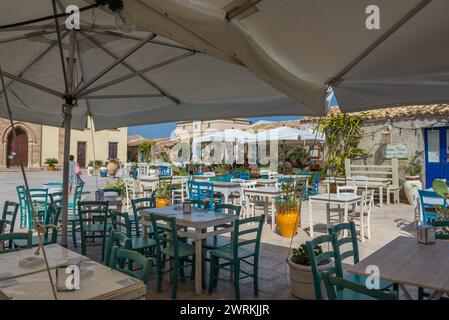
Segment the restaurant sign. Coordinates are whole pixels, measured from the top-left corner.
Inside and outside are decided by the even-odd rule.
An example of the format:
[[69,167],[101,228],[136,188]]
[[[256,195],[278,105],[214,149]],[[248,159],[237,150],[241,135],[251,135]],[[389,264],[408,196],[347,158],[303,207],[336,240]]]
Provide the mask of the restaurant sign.
[[406,158],[407,154],[407,146],[403,144],[395,143],[391,143],[393,144],[386,144],[384,147],[384,158],[390,159],[393,158]]

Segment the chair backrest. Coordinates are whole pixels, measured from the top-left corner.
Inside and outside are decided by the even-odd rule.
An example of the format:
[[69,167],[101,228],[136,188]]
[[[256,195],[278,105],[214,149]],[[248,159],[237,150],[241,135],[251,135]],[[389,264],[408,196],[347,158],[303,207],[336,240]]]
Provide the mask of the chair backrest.
[[212,201],[214,194],[214,187],[213,183],[207,182],[201,182],[189,180],[188,183],[188,191],[189,199],[192,200],[202,200],[207,199],[210,201]]
[[261,236],[262,234],[263,224],[265,220],[265,214],[261,214],[261,215],[244,219],[234,220],[234,229],[232,243],[232,251],[234,262],[238,256],[239,248],[244,246],[246,247],[249,245],[254,246],[253,251],[255,259],[256,260],[258,259],[260,247]]
[[337,290],[346,290],[351,291],[362,294],[366,296],[380,300],[398,300],[398,293],[390,293],[383,291],[375,289],[368,289],[365,285],[350,281],[343,278],[334,276],[327,272],[323,272],[323,277],[329,301],[330,300],[340,300],[337,294]]
[[374,206],[374,190],[369,190],[371,191],[363,191],[361,197],[361,201],[362,209],[365,213],[366,212],[370,213],[371,208]]
[[318,195],[319,191],[319,186],[321,175],[318,173],[313,175],[312,188],[311,195]]
[[0,218],[0,234],[3,234],[5,229],[6,222],[5,220],[1,220]]
[[82,200],[82,196],[84,185],[85,184],[83,181],[82,183],[76,184],[74,189],[73,196],[73,202],[75,205],[80,201]]
[[31,188],[30,190],[29,188],[30,198],[31,198],[30,201],[35,205],[39,204],[46,205],[48,204],[48,197],[49,199],[48,189],[42,188]]
[[353,176],[352,175],[351,180],[353,186],[362,185],[362,188],[364,188],[366,192],[368,189],[368,176]]
[[447,205],[444,198],[435,192],[434,191],[418,190],[420,207],[422,216],[422,221],[425,226],[428,223],[429,219],[436,219],[436,214],[434,210],[435,205],[440,205],[446,207]]
[[106,225],[108,214],[108,201],[79,201],[78,204],[78,215],[79,219],[80,231],[83,232],[86,224],[95,223],[100,223],[104,224],[104,232],[106,232]]
[[214,210],[216,212],[231,214],[232,214],[238,217],[240,216],[241,208],[241,206],[234,205],[230,204],[216,204]]
[[[32,233],[33,232],[29,231],[28,232],[20,233],[10,233],[0,234],[0,254],[7,253],[7,252],[16,251],[21,250],[19,249],[13,248],[13,241],[16,240],[27,240],[27,244],[25,248],[31,248],[32,244]],[[5,247],[5,242],[8,241],[8,246]]]
[[[19,204],[14,202],[6,201],[5,201],[1,218],[4,222],[5,226],[3,227],[9,226],[9,231],[10,233],[14,232],[15,224],[19,207]],[[2,229],[1,230],[0,228],[0,234]]]
[[[350,221],[347,223],[343,223],[332,226],[328,230],[330,235],[335,235],[337,245],[335,250],[339,250],[340,262],[350,257],[354,258],[353,259],[353,263],[356,264],[360,261],[359,258],[359,250],[356,230],[354,221]],[[338,234],[345,230],[348,231],[348,235],[345,237],[338,238]],[[342,248],[346,248],[345,244],[349,244],[352,246],[349,250],[342,252]]]
[[63,194],[62,192],[54,192],[49,194],[50,199],[50,203],[56,205],[62,206]]
[[210,203],[209,201],[197,200],[191,200],[191,205],[192,207],[206,210],[210,210]]
[[235,178],[239,178],[245,180],[250,180],[251,178],[250,172],[249,171],[241,170],[235,170],[233,173],[233,174]]
[[[319,236],[311,240],[306,241],[306,245],[310,261],[313,278],[314,282],[315,294],[316,300],[321,300],[322,298],[321,284],[323,271],[327,271],[333,274],[337,274],[338,276],[342,276],[341,262],[339,262],[338,251],[336,243],[336,236],[332,234],[325,235]],[[338,261],[328,268],[324,270],[319,270],[318,266],[326,261],[331,259],[337,260]],[[321,245],[323,252],[318,254],[317,255],[314,249]],[[330,250],[325,251],[326,245]]]
[[350,194],[357,195],[357,186],[353,186],[346,185],[342,186],[337,186],[337,195],[342,194]]
[[139,237],[140,235],[140,226],[138,222],[140,221],[140,216],[139,212],[146,209],[155,208],[156,206],[156,199],[153,197],[145,197],[147,198],[142,198],[132,199],[131,202],[133,210],[134,221],[135,231],[136,236]]
[[[62,208],[61,206],[53,204],[48,205],[48,210],[47,215],[45,221],[45,225],[47,225],[48,226],[45,234],[45,243],[54,243],[52,244],[57,243],[58,229],[59,228],[53,226],[59,226],[58,225],[58,223],[60,215]],[[51,240],[48,242],[48,238],[50,233],[51,230]]]
[[158,176],[161,177],[171,177],[173,173],[171,166],[166,166],[162,165],[158,167]]
[[[149,274],[151,270],[152,262],[151,258],[147,258],[138,252],[131,250],[117,247],[113,247],[111,255],[111,267],[114,269],[133,277],[137,278],[141,280],[146,284],[148,283]],[[128,265],[136,263],[140,266],[142,270],[138,272],[134,271],[124,268],[125,261],[127,261]]]
[[[151,221],[157,246],[156,245],[156,250],[160,251],[161,245],[167,245],[173,248],[174,259],[177,259],[179,255],[179,243],[178,230],[175,217],[169,217],[156,214],[152,213],[150,216]],[[156,253],[160,255],[160,252]],[[162,234],[165,233],[165,235]]]
[[346,179],[350,179],[350,177],[360,175],[371,177],[378,177],[390,178],[391,180],[390,188],[399,188],[399,166],[398,159],[396,158],[391,159],[391,165],[375,165],[363,164],[357,165],[351,162],[352,160],[347,158],[345,161],[345,171]]
[[132,230],[131,223],[129,218],[129,214],[127,212],[123,212],[115,211],[111,210],[110,213],[113,229],[116,231],[122,232],[126,234],[128,238],[132,237]]
[[16,189],[18,196],[19,201],[19,205],[21,209],[21,210],[25,210],[26,206],[25,188],[25,186],[21,185],[17,186],[16,185]]
[[122,190],[118,188],[106,188],[102,190],[103,196],[108,196],[121,197],[122,195]]
[[113,246],[117,247],[122,247],[126,249],[131,249],[132,247],[131,239],[128,238],[124,233],[112,230],[110,230],[108,241],[107,240],[105,251],[105,257],[104,264],[109,267],[110,267],[114,264],[111,262],[112,251]]

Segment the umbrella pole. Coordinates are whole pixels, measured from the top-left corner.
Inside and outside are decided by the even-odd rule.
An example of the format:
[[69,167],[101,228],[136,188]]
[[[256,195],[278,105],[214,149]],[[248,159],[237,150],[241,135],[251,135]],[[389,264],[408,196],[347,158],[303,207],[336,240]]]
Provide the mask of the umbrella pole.
[[64,121],[64,156],[63,163],[63,191],[62,214],[62,219],[61,242],[61,246],[67,247],[68,219],[69,188],[69,161],[70,149],[71,131],[72,107],[64,103],[63,109]]

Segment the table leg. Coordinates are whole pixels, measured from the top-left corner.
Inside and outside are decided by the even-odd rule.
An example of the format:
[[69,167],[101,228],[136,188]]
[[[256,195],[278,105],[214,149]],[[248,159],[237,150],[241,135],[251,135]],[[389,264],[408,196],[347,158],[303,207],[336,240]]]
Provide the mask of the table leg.
[[383,186],[380,186],[379,189],[379,207],[382,207],[383,205]]
[[202,241],[200,238],[202,231],[203,230],[197,230],[196,232],[197,236],[195,240],[195,294],[197,295],[201,295],[202,293],[202,245]]
[[224,204],[228,204],[229,195],[229,191],[226,189],[227,190],[223,190],[223,193],[222,191],[224,198]]
[[274,232],[276,229],[276,223],[275,216],[276,218],[275,203],[275,198],[273,197],[271,197],[271,202],[272,218],[272,231]]
[[312,201],[309,197],[308,204],[309,202],[309,229],[310,237],[314,238],[313,237],[313,230],[312,213]]

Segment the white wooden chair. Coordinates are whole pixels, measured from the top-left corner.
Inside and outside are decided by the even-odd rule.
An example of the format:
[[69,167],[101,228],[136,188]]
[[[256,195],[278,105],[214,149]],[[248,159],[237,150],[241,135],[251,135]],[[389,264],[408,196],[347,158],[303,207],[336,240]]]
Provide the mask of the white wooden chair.
[[140,183],[133,178],[125,178],[124,180],[125,184],[126,200],[126,205],[127,209],[130,209],[131,203],[131,199],[134,199],[145,196],[145,192],[141,190],[140,185]]
[[[242,183],[241,190],[242,197],[241,198],[241,205],[244,210],[243,217],[247,218],[252,217],[256,215],[256,209],[259,207],[263,207],[264,213],[268,216],[268,201],[261,199],[257,196],[248,196],[247,198],[245,191],[250,189],[254,189],[258,186],[256,181],[249,181]],[[247,206],[249,208],[249,212],[246,211]],[[249,201],[248,203],[245,201]],[[267,221],[264,222],[267,223]]]
[[341,186],[337,186],[337,195],[344,194],[350,194],[357,195],[357,186],[351,185],[345,185]]
[[353,186],[357,186],[357,184],[362,184],[361,188],[365,189],[364,190],[364,192],[368,192],[368,176],[351,176],[352,184]]
[[360,210],[354,211],[349,214],[349,218],[355,220],[359,220],[360,230],[361,241],[364,242],[365,240],[365,228],[366,230],[366,236],[369,240],[371,238],[370,219],[372,207],[374,206],[374,190],[370,190],[370,191],[362,193],[362,197],[360,205]]
[[179,204],[183,204],[185,199],[188,197],[188,190],[187,185],[188,177],[184,178],[186,179],[181,179],[181,188],[172,190],[172,204],[174,205]]

